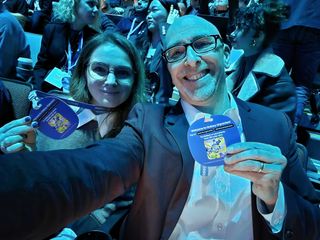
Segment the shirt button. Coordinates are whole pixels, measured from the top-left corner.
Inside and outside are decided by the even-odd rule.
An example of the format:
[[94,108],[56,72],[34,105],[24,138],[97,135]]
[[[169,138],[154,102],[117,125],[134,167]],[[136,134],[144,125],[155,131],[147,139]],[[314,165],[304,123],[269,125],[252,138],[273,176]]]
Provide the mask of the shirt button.
[[218,231],[221,231],[223,228],[223,224],[222,223],[218,223],[217,226]]

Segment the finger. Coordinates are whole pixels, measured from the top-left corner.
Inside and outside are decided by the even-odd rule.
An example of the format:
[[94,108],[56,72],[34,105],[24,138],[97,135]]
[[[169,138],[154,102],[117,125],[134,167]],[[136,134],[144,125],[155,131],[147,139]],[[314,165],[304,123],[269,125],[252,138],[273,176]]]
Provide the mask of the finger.
[[0,129],[0,133],[4,133],[17,126],[23,125],[29,123],[31,121],[31,117],[29,116],[27,116],[16,120],[14,120],[6,124],[2,127]]
[[11,153],[18,152],[24,150],[25,146],[24,143],[20,142],[18,143],[16,143],[6,148],[6,153]]
[[260,174],[258,174],[254,172],[248,171],[250,172],[236,171],[230,171],[227,169],[225,169],[225,171],[231,174],[236,175],[240,177],[246,178],[247,179],[253,182],[257,182],[260,178],[261,180],[262,175]]
[[174,9],[173,4],[171,4],[170,9],[170,13],[172,13]]
[[263,162],[284,165],[287,163],[286,158],[280,153],[276,151],[271,151],[268,149],[264,149],[252,148],[254,149],[250,149],[230,155],[226,155],[225,159],[225,163],[228,164],[234,164],[241,161],[252,160],[257,160]]
[[281,173],[284,167],[281,165],[273,164],[269,164],[253,160],[248,160],[246,161],[245,161],[230,165],[225,165],[225,169],[229,171],[227,172],[233,172],[237,171],[244,172],[253,172],[259,174],[279,173]]
[[6,148],[14,144],[19,142],[23,142],[24,138],[23,136],[19,135],[13,135],[15,136],[10,136],[6,138],[1,142],[1,146]]
[[34,131],[34,128],[32,126],[28,125],[21,125],[23,126],[18,126],[11,129],[4,134],[6,137],[11,136],[17,135],[28,134],[30,132]]
[[233,144],[227,147],[227,154],[233,154],[247,150],[252,149],[265,149],[268,151],[281,153],[281,151],[278,147],[268,144],[256,142],[241,142]]

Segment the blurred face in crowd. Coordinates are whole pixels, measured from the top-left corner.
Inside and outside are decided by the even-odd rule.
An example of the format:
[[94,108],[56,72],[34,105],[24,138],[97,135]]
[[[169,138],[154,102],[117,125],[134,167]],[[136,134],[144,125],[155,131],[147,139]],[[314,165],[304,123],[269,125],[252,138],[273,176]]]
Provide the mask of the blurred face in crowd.
[[[225,76],[224,67],[229,55],[228,49],[223,43],[216,28],[208,22],[198,17],[192,16],[184,16],[176,20],[168,30],[166,37],[164,54],[170,58],[179,60],[167,64],[173,83],[178,89],[182,99],[195,106],[209,106],[225,92]],[[186,44],[192,44],[186,47],[180,47]],[[215,34],[215,38],[209,36]],[[201,53],[197,53],[194,48]],[[175,47],[180,46],[179,49]],[[175,49],[174,52],[170,50]]]
[[256,32],[254,29],[250,28],[245,30],[242,28],[237,27],[234,31],[230,34],[229,39],[234,49],[242,49],[246,55],[250,55],[253,54],[261,47],[264,36],[261,32],[258,37],[255,36]]
[[184,16],[186,12],[187,8],[188,7],[184,4],[186,3],[180,2],[177,3],[179,8],[180,16]]
[[124,50],[113,44],[109,43],[105,43],[97,48],[92,54],[87,69],[87,83],[89,91],[92,97],[92,103],[101,106],[113,108],[118,106],[127,100],[130,95],[134,81],[134,72],[128,55]]
[[77,12],[77,16],[84,24],[88,25],[92,24],[97,20],[98,14],[99,3],[98,0],[80,0],[79,3],[79,4],[76,14]]
[[165,23],[168,15],[168,12],[158,0],[153,0],[150,5],[148,10],[147,21],[148,26],[148,30],[152,32],[159,31],[161,22],[162,23]]
[[200,8],[200,0],[190,0],[190,4],[193,8],[198,9]]
[[147,0],[137,0],[135,1],[133,6],[134,6],[135,11],[140,12],[145,11],[147,9],[149,1]]

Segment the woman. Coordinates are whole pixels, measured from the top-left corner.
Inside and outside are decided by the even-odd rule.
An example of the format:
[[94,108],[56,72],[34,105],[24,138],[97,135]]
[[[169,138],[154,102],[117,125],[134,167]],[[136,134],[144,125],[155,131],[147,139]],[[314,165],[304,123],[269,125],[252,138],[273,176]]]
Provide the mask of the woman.
[[[41,48],[38,56],[38,60],[34,68],[34,80],[35,88],[47,92],[53,89],[61,89],[62,82],[64,85],[64,90],[69,91],[69,81],[80,53],[85,44],[100,31],[100,25],[107,25],[105,22],[105,18],[103,18],[104,23],[100,24],[98,5],[98,0],[61,0],[54,5],[53,14],[54,21],[48,24],[45,28],[42,39]],[[55,73],[53,78],[46,77],[53,68]],[[56,76],[66,75],[66,73],[69,77],[64,78],[64,83],[61,76],[58,80]]]
[[286,19],[288,9],[284,4],[276,1],[272,1],[262,4],[252,3],[246,7],[239,9],[235,18],[235,30],[231,33],[230,38],[231,43],[234,49],[243,49],[243,55],[227,69],[227,84],[230,91],[240,99],[264,105],[285,112],[293,120],[296,104],[296,97],[294,85],[285,68],[282,59],[274,54],[270,48],[270,43],[279,29],[281,21]]
[[[112,110],[103,114],[95,116],[89,121],[77,129],[73,134],[66,138],[61,140],[57,140],[49,139],[40,133],[37,137],[37,150],[64,149],[83,147],[100,139],[114,136],[120,131],[131,108],[134,104],[143,100],[144,75],[143,64],[137,51],[132,44],[123,37],[118,34],[100,34],[91,40],[83,49],[81,53],[71,82],[70,91],[72,97],[76,100],[108,108]],[[31,135],[33,131],[29,117],[11,122],[0,129],[0,144],[2,152],[7,153],[31,149],[34,140]],[[82,233],[86,231],[106,227],[111,228],[108,218],[116,209],[122,209],[122,214],[115,213],[117,217],[121,218],[125,212],[126,208],[132,199],[132,191],[114,202],[99,209],[70,226],[78,234]]]
[[134,2],[133,6],[132,15],[129,16],[122,19],[118,22],[117,26],[120,30],[121,34],[122,34],[128,38],[131,42],[135,43],[136,39],[146,28],[147,22],[146,24],[146,19],[148,7],[151,1],[147,0],[138,0]]
[[[175,0],[152,0],[149,6],[146,18],[147,24],[146,28],[139,35],[136,40],[136,44],[141,52],[143,57],[149,82],[147,88],[149,101],[153,101],[157,103],[162,103],[166,104],[171,96],[172,92],[172,85],[170,76],[165,67],[162,57],[162,47],[163,49],[162,38],[166,35],[166,30],[170,24],[172,24],[175,18],[179,17],[179,8]],[[155,96],[153,96],[154,92],[152,89],[154,84],[158,86],[159,90]]]

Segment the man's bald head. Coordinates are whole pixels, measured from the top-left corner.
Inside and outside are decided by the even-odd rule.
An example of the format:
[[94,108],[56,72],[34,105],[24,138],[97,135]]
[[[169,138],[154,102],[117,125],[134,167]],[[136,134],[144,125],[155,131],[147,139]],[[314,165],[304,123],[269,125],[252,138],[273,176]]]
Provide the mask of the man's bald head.
[[171,47],[172,43],[172,37],[177,35],[178,33],[180,40],[186,39],[195,34],[195,30],[197,34],[202,35],[220,34],[217,28],[212,24],[206,20],[200,17],[193,15],[187,15],[182,17],[175,19],[174,23],[170,26],[166,35],[165,42],[165,46],[166,48]]

